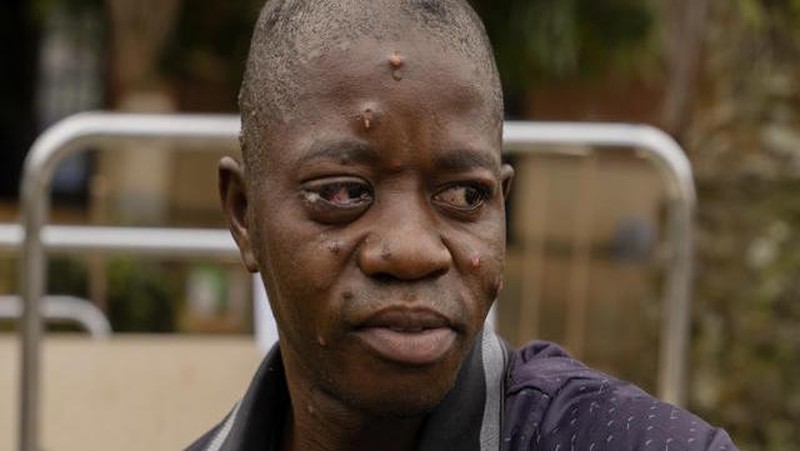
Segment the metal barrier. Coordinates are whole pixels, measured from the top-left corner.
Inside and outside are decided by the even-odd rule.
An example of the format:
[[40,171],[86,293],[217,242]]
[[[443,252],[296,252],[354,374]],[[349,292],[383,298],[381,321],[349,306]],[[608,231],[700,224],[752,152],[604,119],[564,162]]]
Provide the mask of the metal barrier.
[[[145,255],[186,258],[196,257],[238,259],[239,252],[228,230],[218,229],[203,229],[123,227],[71,226],[48,225],[41,228],[40,238],[45,248],[50,252],[69,253],[91,252],[96,253],[117,253],[122,252]],[[0,224],[0,250],[11,253],[19,251],[23,241],[24,233],[21,226],[14,224]]]
[[562,123],[508,123],[504,129],[504,145],[507,151],[522,154],[533,151],[530,145],[581,145],[601,147],[631,147],[639,150],[642,156],[653,162],[667,186],[667,238],[672,244],[669,269],[664,282],[664,310],[660,340],[658,386],[657,393],[660,399],[678,405],[685,405],[687,394],[687,357],[694,247],[693,221],[696,204],[696,194],[691,165],[683,150],[669,135],[658,129],[646,125]]
[[[20,451],[34,451],[39,449],[38,441],[41,317],[40,305],[46,280],[46,250],[120,251],[193,256],[235,254],[236,250],[226,232],[161,229],[111,229],[103,227],[81,228],[47,225],[51,179],[56,165],[67,156],[87,148],[125,139],[177,139],[217,150],[225,146],[236,150],[240,124],[237,116],[169,116],[84,113],[59,122],[39,137],[32,147],[25,164],[22,189],[22,214],[24,230],[21,259],[22,293],[25,300],[22,328]],[[690,166],[679,146],[663,132],[646,126],[604,124],[534,123],[511,123],[505,125],[505,146],[508,152],[518,154],[538,152],[531,146],[540,144],[633,147],[655,162],[668,187],[669,204],[668,237],[675,247],[666,281],[659,372],[659,397],[670,402],[682,404],[685,398],[685,370],[690,292],[692,241],[692,218],[696,199]],[[549,147],[546,152],[559,152]]]
[[[111,326],[108,320],[101,310],[87,300],[71,296],[53,295],[44,296],[42,308],[42,317],[51,322],[71,322],[81,326],[94,338],[104,338],[110,336],[112,332]],[[0,319],[15,320],[21,316],[23,308],[23,301],[17,296],[0,296]]]
[[201,148],[237,147],[236,138],[239,132],[239,118],[230,116],[216,117],[121,115],[85,113],[67,119],[56,124],[43,133],[34,143],[25,162],[21,191],[22,220],[24,232],[21,260],[21,293],[26,302],[22,319],[22,346],[19,443],[21,451],[39,451],[39,412],[41,313],[39,308],[46,280],[46,246],[42,228],[46,224],[49,213],[49,192],[53,174],[58,163],[66,157],[93,146],[101,146],[110,142],[133,138],[140,139],[160,139],[169,138],[196,143]]

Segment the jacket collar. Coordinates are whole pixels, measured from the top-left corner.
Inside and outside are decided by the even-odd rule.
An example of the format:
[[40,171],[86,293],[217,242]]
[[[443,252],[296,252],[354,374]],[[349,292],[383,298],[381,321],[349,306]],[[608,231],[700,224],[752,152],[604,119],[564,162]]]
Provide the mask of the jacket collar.
[[[509,360],[507,346],[487,326],[479,336],[462,366],[454,386],[439,405],[430,413],[423,429],[418,451],[435,451],[445,449],[455,449],[469,451],[495,451],[499,449],[503,407],[505,376]],[[270,451],[278,449],[284,418],[289,406],[289,398],[279,346],[277,343],[270,351],[256,373],[245,395],[228,416],[209,445],[206,451]]]

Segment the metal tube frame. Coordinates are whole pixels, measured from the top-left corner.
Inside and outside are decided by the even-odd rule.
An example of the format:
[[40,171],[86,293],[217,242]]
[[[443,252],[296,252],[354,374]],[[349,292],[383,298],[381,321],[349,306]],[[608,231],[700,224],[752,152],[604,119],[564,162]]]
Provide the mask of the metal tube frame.
[[599,147],[629,147],[637,149],[641,155],[652,162],[666,183],[668,200],[667,237],[672,246],[669,258],[670,265],[664,284],[663,318],[661,327],[659,356],[658,395],[663,400],[678,405],[685,405],[687,397],[687,356],[693,270],[694,231],[693,223],[696,206],[696,192],[691,165],[685,153],[675,140],[659,129],[645,125],[598,123],[513,123],[506,123],[504,130],[504,145],[506,150],[521,154],[532,152],[531,145],[581,145]]
[[[40,342],[42,331],[41,305],[46,278],[47,250],[121,250],[159,254],[226,255],[236,250],[230,242],[208,246],[179,237],[187,231],[168,231],[155,229],[127,229],[110,232],[115,237],[104,240],[98,239],[99,234],[84,234],[82,240],[64,226],[47,225],[51,179],[57,164],[66,157],[82,150],[125,139],[169,139],[202,144],[202,148],[237,148],[240,123],[238,116],[140,115],[101,113],[83,113],[63,120],[44,132],[33,145],[25,163],[21,193],[23,234],[22,238],[21,272],[21,288],[24,305],[22,326],[21,379],[19,449],[23,451],[37,451],[39,447]],[[696,202],[691,167],[681,148],[666,134],[650,126],[608,124],[510,122],[504,126],[504,146],[509,153],[528,154],[536,152],[534,145],[583,145],[601,147],[633,147],[653,161],[667,184],[669,201],[668,236],[674,247],[665,286],[664,316],[661,334],[658,395],[663,399],[680,405],[684,403],[686,395],[686,356],[692,268],[692,220]],[[174,233],[169,239],[158,238],[161,232]],[[0,247],[14,240],[0,238]],[[548,153],[559,151],[547,148]]]
[[19,447],[24,451],[36,451],[40,450],[38,425],[40,402],[40,343],[42,330],[40,306],[46,279],[46,248],[41,229],[47,222],[49,214],[49,194],[53,173],[58,163],[66,157],[92,146],[101,146],[111,140],[130,139],[180,139],[184,141],[195,141],[207,148],[209,144],[217,143],[216,150],[223,146],[234,147],[240,128],[239,118],[230,116],[172,116],[83,113],[66,119],[54,125],[36,139],[26,159],[23,172],[21,191],[22,221],[24,232],[20,271],[22,296],[25,300],[21,326],[22,344]]
[[[228,229],[151,228],[146,227],[65,226],[61,225],[47,225],[41,228],[41,240],[48,252],[59,253],[127,253],[172,258],[184,258],[201,257],[236,261],[239,256],[238,249]],[[25,234],[22,227],[16,224],[0,224],[0,250],[12,253],[19,251]]]
[[[42,316],[47,320],[53,322],[71,322],[79,325],[94,338],[108,338],[112,332],[111,326],[104,313],[88,300],[71,296],[55,295],[44,296],[42,308]],[[0,296],[0,319],[16,320],[21,316],[23,309],[23,301],[19,296]]]

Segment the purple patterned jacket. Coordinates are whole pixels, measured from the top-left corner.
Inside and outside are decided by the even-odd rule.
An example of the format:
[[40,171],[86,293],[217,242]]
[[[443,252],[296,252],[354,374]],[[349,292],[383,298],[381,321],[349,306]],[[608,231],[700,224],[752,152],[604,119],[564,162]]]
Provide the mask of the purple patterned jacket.
[[[513,352],[492,332],[485,331],[463,365],[455,386],[426,421],[418,448],[422,451],[454,450],[465,451],[732,451],[737,449],[724,431],[713,427],[689,412],[657,400],[633,385],[593,370],[569,356],[558,346],[545,342],[536,342]],[[277,344],[262,363],[245,396],[225,419],[190,446],[188,451],[271,451],[279,449],[280,433],[289,401],[279,349]]]

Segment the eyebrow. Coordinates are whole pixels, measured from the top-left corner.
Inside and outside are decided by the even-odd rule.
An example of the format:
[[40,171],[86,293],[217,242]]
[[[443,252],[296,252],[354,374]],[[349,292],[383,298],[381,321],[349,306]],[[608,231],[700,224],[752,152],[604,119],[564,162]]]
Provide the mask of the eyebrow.
[[[345,165],[353,164],[368,165],[379,165],[381,161],[381,156],[378,150],[370,144],[349,140],[341,141],[317,141],[312,144],[308,152],[295,161],[295,165],[302,165],[317,161],[333,161]],[[458,148],[453,150],[445,151],[433,159],[434,167],[450,172],[465,172],[479,168],[487,170],[495,174],[499,172],[500,160],[495,156],[494,152],[483,149],[471,148]]]
[[347,141],[316,141],[311,146],[308,153],[297,159],[295,165],[303,165],[318,160],[334,161],[345,165],[354,163],[366,165],[375,164],[380,159],[377,150],[372,146],[362,142],[345,140]]
[[453,172],[466,171],[478,168],[482,168],[495,173],[499,172],[500,160],[494,152],[481,149],[462,148],[446,152],[436,158],[435,163],[436,167],[442,169]]

